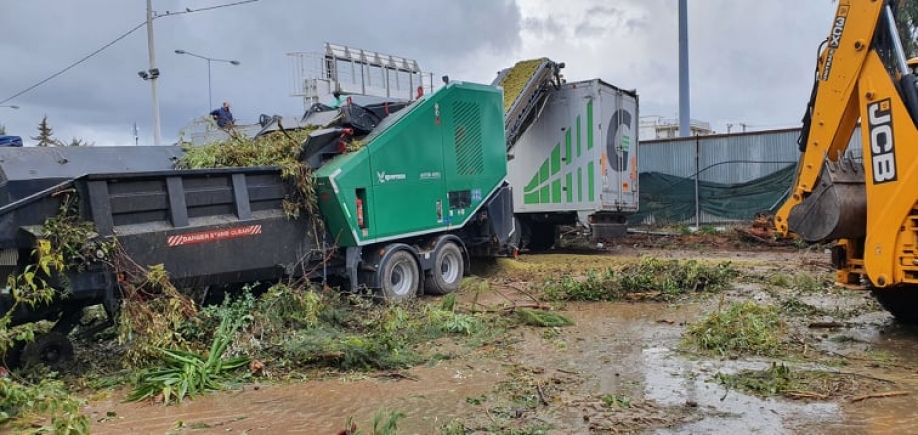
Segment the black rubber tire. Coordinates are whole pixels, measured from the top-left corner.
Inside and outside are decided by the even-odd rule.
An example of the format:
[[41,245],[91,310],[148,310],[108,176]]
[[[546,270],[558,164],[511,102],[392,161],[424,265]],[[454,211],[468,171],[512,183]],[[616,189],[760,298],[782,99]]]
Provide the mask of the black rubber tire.
[[58,369],[70,362],[74,356],[74,349],[72,344],[65,334],[52,331],[35,337],[34,341],[27,343],[24,348],[20,357],[22,366],[27,367],[32,365],[41,364],[53,369]]
[[545,251],[550,249],[555,244],[557,236],[557,225],[552,223],[540,222],[532,222],[530,225],[529,243],[528,248],[533,251]]
[[400,249],[384,257],[379,267],[379,282],[382,295],[387,301],[396,302],[403,302],[413,299],[418,293],[421,279],[419,266],[413,255],[405,249]]
[[464,257],[458,245],[453,242],[444,242],[439,246],[434,254],[435,256],[434,266],[428,273],[425,280],[425,293],[436,295],[445,295],[454,292],[459,289],[465,270],[465,264]]
[[5,354],[0,359],[0,365],[8,369],[17,368],[21,366],[21,356],[26,343],[19,340],[15,340],[10,348],[7,349]]
[[908,287],[902,287],[870,290],[873,296],[884,309],[894,316],[897,322],[910,325],[918,325],[918,287],[912,286]]

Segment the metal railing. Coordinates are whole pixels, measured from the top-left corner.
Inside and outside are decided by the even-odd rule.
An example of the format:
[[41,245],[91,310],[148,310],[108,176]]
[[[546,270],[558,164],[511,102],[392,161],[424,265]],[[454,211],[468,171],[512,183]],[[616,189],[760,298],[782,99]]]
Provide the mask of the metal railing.
[[316,103],[331,99],[332,94],[336,89],[344,95],[363,95],[410,100],[417,99],[419,87],[424,94],[434,91],[433,74],[422,71],[416,60],[350,47],[326,43],[323,52],[300,52],[288,53],[291,59],[294,88],[291,95],[303,97],[306,108]]

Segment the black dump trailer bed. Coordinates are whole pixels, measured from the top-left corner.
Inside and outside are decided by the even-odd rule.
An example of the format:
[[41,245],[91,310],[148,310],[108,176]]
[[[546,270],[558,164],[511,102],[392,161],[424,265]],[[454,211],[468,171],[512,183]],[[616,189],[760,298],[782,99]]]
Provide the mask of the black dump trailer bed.
[[[283,202],[289,190],[278,167],[219,169],[113,173],[86,175],[62,182],[0,208],[0,275],[7,276],[32,261],[32,251],[42,237],[45,220],[59,213],[64,202],[73,197],[80,222],[92,222],[101,240],[116,240],[119,248],[133,262],[144,267],[162,264],[173,284],[179,288],[225,285],[277,279],[286,275],[302,275],[313,257],[322,258],[318,244],[325,234],[317,235],[311,217],[292,219],[285,215]],[[118,277],[106,263],[88,264],[79,272],[66,272],[66,284],[49,281],[59,289],[60,298],[45,306],[37,307],[20,306],[13,316],[13,325],[47,319],[59,322],[55,327],[65,334],[72,329],[83,308],[91,305],[114,303],[118,298]],[[6,288],[0,295],[0,313],[8,312],[12,304],[12,296]]]

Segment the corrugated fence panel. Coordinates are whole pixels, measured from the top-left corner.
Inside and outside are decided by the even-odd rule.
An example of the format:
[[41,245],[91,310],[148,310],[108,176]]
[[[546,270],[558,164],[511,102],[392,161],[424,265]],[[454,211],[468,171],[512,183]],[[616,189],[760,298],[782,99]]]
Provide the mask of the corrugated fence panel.
[[703,136],[685,138],[645,141],[640,143],[639,172],[656,172],[685,177],[692,177],[696,171],[696,145],[699,151],[698,168],[699,180],[730,184],[744,182],[767,175],[796,162],[800,158],[796,142],[799,135],[799,129],[727,135]]
[[[800,156],[797,142],[801,129],[787,129],[746,133],[641,141],[638,163],[640,173],[653,172],[693,179],[697,172],[699,181],[726,184],[743,183],[762,178],[797,163]],[[853,134],[847,153],[849,157],[859,159],[862,153],[860,127]],[[703,211],[697,222],[702,223],[724,222],[729,220]],[[764,209],[777,204],[766,204]],[[697,221],[693,218],[688,224]]]
[[671,140],[647,142],[641,142],[638,160],[639,172],[658,172],[683,177],[691,177],[695,172],[695,143],[693,138],[692,140]]
[[772,134],[749,134],[733,136],[716,136],[700,139],[700,161],[699,180],[730,184],[745,182],[765,176],[797,162],[799,155],[796,144],[798,133],[794,131],[785,131]]

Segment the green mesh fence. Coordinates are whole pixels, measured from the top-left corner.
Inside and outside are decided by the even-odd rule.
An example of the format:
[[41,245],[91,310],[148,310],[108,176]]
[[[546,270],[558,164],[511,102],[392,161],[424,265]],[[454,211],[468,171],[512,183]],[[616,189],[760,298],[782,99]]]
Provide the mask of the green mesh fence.
[[[778,207],[793,182],[796,166],[790,165],[782,169],[760,178],[742,183],[730,184],[702,181],[698,182],[698,195],[701,212],[711,215],[704,220],[710,222],[715,221],[752,220],[757,213],[766,210],[773,212]],[[696,211],[695,178],[674,176],[656,172],[639,173],[640,201],[639,205],[640,211],[628,219],[630,224],[657,223],[675,223],[694,220]],[[647,221],[652,215],[652,222]]]

